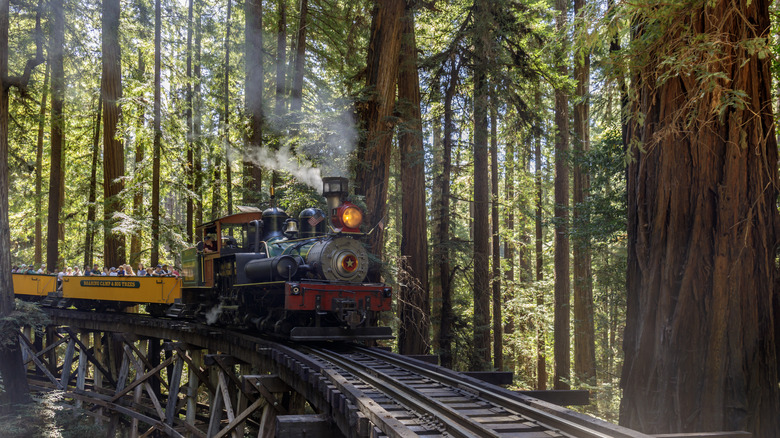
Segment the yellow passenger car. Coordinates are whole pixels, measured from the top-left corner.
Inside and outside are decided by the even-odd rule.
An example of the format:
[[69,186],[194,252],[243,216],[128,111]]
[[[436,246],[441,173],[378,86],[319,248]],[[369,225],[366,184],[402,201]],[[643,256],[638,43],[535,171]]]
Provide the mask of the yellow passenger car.
[[63,278],[62,297],[66,299],[113,301],[128,303],[172,304],[181,298],[181,279],[176,277],[145,277],[128,276],[124,277],[92,276],[80,277],[72,276]]
[[50,293],[56,291],[57,282],[56,281],[56,276],[50,275],[28,274],[23,274],[15,273],[13,276],[14,293],[21,298],[26,299],[39,299],[45,297]]

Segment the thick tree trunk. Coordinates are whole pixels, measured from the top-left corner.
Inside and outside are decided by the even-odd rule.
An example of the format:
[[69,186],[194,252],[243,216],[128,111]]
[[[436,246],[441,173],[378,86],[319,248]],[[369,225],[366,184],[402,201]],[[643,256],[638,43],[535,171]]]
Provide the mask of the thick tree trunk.
[[47,231],[47,266],[51,269],[58,266],[59,258],[59,217],[62,205],[61,193],[63,175],[62,162],[62,155],[64,144],[64,119],[63,110],[65,90],[65,82],[63,62],[64,40],[64,12],[62,0],[55,0],[51,3],[52,23],[52,40],[49,46],[49,51],[51,70],[51,90],[52,94],[51,111],[51,147],[49,193],[49,201]]
[[399,314],[401,322],[398,337],[400,354],[428,354],[430,339],[430,313],[428,274],[427,213],[425,191],[425,153],[423,145],[419,78],[417,68],[417,50],[415,36],[413,11],[407,5],[403,22],[401,54],[399,58],[400,67],[398,87],[398,111],[401,116],[402,122],[399,132],[399,141],[401,161],[402,223],[401,258],[403,275],[407,278],[402,283],[400,293]]
[[[473,150],[474,172],[473,218],[474,260],[474,282],[473,286],[474,306],[473,329],[473,355],[471,359],[471,370],[491,370],[491,328],[490,309],[491,293],[489,267],[490,231],[488,215],[490,200],[488,137],[488,102],[487,61],[485,54],[491,43],[489,34],[485,32],[475,32],[472,42],[476,57],[474,71],[474,133]],[[492,18],[486,4],[477,2],[474,6],[475,28],[484,29],[488,27]]]
[[[245,7],[246,24],[245,31],[246,63],[245,78],[245,102],[247,114],[249,119],[248,136],[245,147],[249,149],[262,147],[262,139],[264,118],[263,107],[263,67],[262,4],[262,0],[245,0]],[[250,161],[244,161],[243,165],[245,196],[245,203],[250,204],[259,203],[262,184],[262,174],[260,166]]]
[[[8,150],[9,96],[7,79],[8,73],[9,0],[0,0],[0,317],[8,317],[15,309],[13,288],[9,214],[8,199],[9,194],[8,167]],[[29,389],[17,333],[10,333],[6,342],[0,344],[0,374],[4,391],[0,400],[0,404],[11,406],[30,402]],[[62,12],[62,4],[55,1],[51,2],[54,12]],[[56,25],[64,26],[61,14]],[[0,406],[4,411],[7,406]]]
[[434,259],[440,273],[441,291],[441,320],[439,332],[440,362],[442,366],[452,368],[452,354],[451,347],[453,335],[452,330],[454,319],[454,314],[452,306],[452,279],[449,248],[450,240],[450,189],[453,136],[453,101],[458,81],[459,65],[452,56],[450,60],[450,75],[444,101],[444,130],[441,177],[441,198],[439,227],[437,231],[438,244],[435,248]]
[[502,308],[503,302],[501,290],[501,270],[499,212],[498,205],[499,195],[498,172],[499,174],[498,155],[497,124],[498,120],[495,90],[490,98],[490,118],[491,122],[490,145],[491,167],[491,221],[492,253],[492,299],[493,315],[492,313],[494,367],[499,371],[503,370],[504,363],[503,358],[503,337]]
[[[39,266],[43,259],[42,216],[43,218],[42,203],[43,153],[44,133],[46,113],[46,104],[48,93],[48,87],[49,67],[47,64],[45,69],[41,102],[39,114],[38,127],[38,132],[36,146],[36,168],[35,203],[35,210],[36,214],[35,218],[34,255],[34,263]],[[48,268],[53,270],[53,267]]]
[[[581,382],[595,384],[596,371],[595,364],[595,338],[590,241],[589,233],[585,230],[590,225],[585,202],[590,183],[585,157],[590,148],[589,123],[589,94],[590,54],[586,52],[575,55],[574,77],[577,82],[575,94],[578,100],[574,105],[574,137],[573,142],[576,164],[573,170],[573,219],[575,226],[581,230],[576,235],[573,246],[574,274],[573,290],[574,294],[574,354],[575,376]],[[575,23],[582,32],[587,32],[582,10],[585,6],[585,0],[574,0]]]
[[[563,87],[555,90],[555,121],[556,125],[555,148],[555,201],[554,214],[556,223],[555,228],[555,253],[554,257],[555,273],[554,333],[554,389],[569,389],[570,368],[570,251],[568,222],[569,218],[569,130],[568,97]],[[563,35],[566,19],[567,2],[563,0],[556,0],[556,7],[558,14],[556,27]],[[563,60],[565,48],[561,47],[557,62],[559,77],[566,77],[568,70]]]
[[124,148],[117,131],[121,116],[121,108],[119,102],[122,97],[121,74],[121,59],[119,39],[119,26],[120,4],[119,0],[104,0],[103,5],[102,56],[103,71],[102,75],[103,111],[104,122],[103,131],[104,155],[103,159],[104,175],[104,219],[106,224],[104,257],[108,266],[117,266],[126,262],[125,253],[125,239],[123,233],[112,230],[117,222],[115,215],[123,212],[123,203],[119,197],[124,185],[125,165]]
[[[630,128],[632,147],[628,175],[628,294],[622,383],[621,423],[651,433],[746,430],[756,437],[779,437],[778,370],[772,301],[777,295],[776,249],[778,242],[778,154],[771,107],[771,59],[752,49],[754,41],[769,38],[770,23],[767,0],[717,1],[699,5],[698,9],[666,7],[664,25],[652,17],[640,17],[644,30],[660,36],[659,44],[642,53],[649,59],[632,82],[637,88],[637,110],[646,116]],[[678,53],[668,50],[683,41],[695,43],[685,45],[685,56],[694,56],[717,81],[697,82],[695,75],[670,73],[663,62]],[[669,73],[670,77],[661,84],[648,79]],[[736,103],[723,100],[743,93],[743,98]],[[715,49],[699,42],[719,41]]]
[[[391,119],[395,106],[396,84],[398,76],[398,63],[401,41],[401,20],[404,13],[405,1],[401,0],[375,1],[367,59],[366,80],[366,89],[371,90],[359,112],[360,121],[363,132],[357,148],[356,177],[355,193],[365,196],[366,208],[365,224],[374,231],[368,238],[371,252],[381,258],[384,251],[384,233],[382,227],[375,227],[386,217],[390,156],[393,129]],[[373,279],[378,279],[378,273],[372,273]]]
[[150,256],[150,265],[154,266],[160,263],[160,169],[162,130],[161,129],[161,9],[161,0],[155,0],[155,19],[154,30],[155,56],[154,77],[153,130],[152,208],[152,242]]
[[84,266],[91,268],[94,262],[94,244],[96,227],[97,209],[97,176],[98,160],[101,150],[100,145],[103,101],[102,94],[102,84],[98,97],[97,107],[92,146],[91,169],[89,185],[87,220],[87,226],[85,234],[85,243]]

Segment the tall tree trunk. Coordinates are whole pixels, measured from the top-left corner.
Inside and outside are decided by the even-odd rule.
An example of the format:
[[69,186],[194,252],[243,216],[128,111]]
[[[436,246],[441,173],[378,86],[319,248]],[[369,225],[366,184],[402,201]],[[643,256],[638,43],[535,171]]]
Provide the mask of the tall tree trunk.
[[300,119],[300,111],[302,107],[302,95],[306,48],[306,30],[308,26],[308,0],[300,0],[299,20],[297,32],[295,48],[296,51],[291,96],[290,111],[296,122]]
[[225,157],[225,183],[227,198],[227,214],[231,214],[233,209],[232,173],[230,155],[230,127],[229,118],[230,112],[229,108],[230,98],[230,88],[229,84],[230,70],[230,43],[231,23],[232,1],[228,0],[227,5],[226,30],[225,37],[224,81],[223,88],[223,110],[221,123],[223,130],[223,141],[222,141]]
[[413,10],[407,4],[402,26],[402,43],[399,60],[400,68],[398,83],[398,111],[401,116],[402,124],[399,133],[399,142],[401,159],[402,223],[401,259],[404,274],[407,278],[401,287],[399,341],[399,353],[404,354],[425,354],[429,351],[430,337],[430,312],[428,276],[427,213],[425,193],[425,153],[423,145],[419,79],[417,67],[417,51],[415,35]]
[[188,243],[194,243],[194,228],[195,206],[193,195],[195,192],[195,160],[193,122],[193,83],[192,68],[193,48],[192,44],[193,30],[193,18],[194,0],[189,0],[188,5],[186,69],[187,84],[186,95],[186,107],[185,114],[186,132],[185,137],[187,145],[187,161],[185,170],[188,192],[186,203],[186,235]]
[[[143,186],[145,181],[145,177],[140,170],[144,168],[145,148],[145,143],[142,135],[137,135],[135,139],[134,168],[134,184],[136,188],[133,195],[133,217],[137,220],[141,220],[144,215],[144,199]],[[133,266],[137,266],[141,259],[142,247],[142,229],[133,230],[131,237],[130,256],[129,263]],[[144,81],[146,67],[142,50],[138,48],[138,67],[135,73],[136,78],[139,82]],[[145,105],[141,103],[137,105],[139,114],[136,123],[136,132],[141,132],[146,119],[145,114]],[[141,21],[142,31],[142,35],[146,35],[146,23],[143,17]]]
[[[45,69],[43,87],[38,124],[38,132],[36,146],[36,175],[35,198],[35,210],[36,214],[35,218],[34,257],[34,263],[40,265],[43,259],[42,250],[43,245],[42,238],[42,219],[43,215],[42,206],[43,150],[45,121],[46,115],[46,104],[48,93],[48,87],[49,67],[47,63]],[[53,269],[53,267],[48,268]]]
[[[146,106],[145,102],[138,102],[136,106],[138,113],[136,121],[136,135],[134,141],[134,147],[133,188],[132,217],[137,221],[143,221],[144,215],[144,187],[147,181],[146,176],[141,170],[145,168],[145,136],[141,134],[146,120],[145,110]],[[139,33],[141,40],[146,41],[149,36],[149,31],[152,27],[147,0],[137,0]],[[129,262],[132,266],[136,266],[141,260],[142,247],[143,227],[136,227],[131,234]],[[137,67],[133,73],[134,79],[140,83],[145,82],[146,66],[143,47],[138,46],[137,51]]]
[[488,32],[482,30],[488,28],[491,19],[487,4],[474,2],[474,27],[481,31],[475,31],[472,43],[476,57],[474,69],[474,138],[473,145],[474,179],[473,211],[480,214],[473,214],[474,220],[473,231],[474,283],[473,287],[474,305],[473,328],[473,355],[471,359],[471,370],[491,370],[491,330],[490,309],[491,293],[489,268],[490,232],[488,215],[490,200],[488,138],[488,92],[486,59],[485,54],[492,42]]
[[[637,19],[642,31],[659,39],[657,45],[636,47],[645,64],[638,66],[632,81],[637,97],[635,110],[645,118],[630,125],[631,156],[628,172],[628,239],[627,308],[622,381],[621,423],[653,434],[745,430],[757,437],[780,437],[777,358],[772,301],[777,295],[778,195],[778,155],[771,104],[771,60],[752,44],[770,39],[769,0],[719,1],[681,5],[671,4]],[[678,59],[680,51],[698,62],[693,71],[711,74],[714,82],[694,80],[695,74],[681,73],[669,67],[668,59]],[[652,78],[667,77],[663,83]]]
[[490,100],[490,153],[491,159],[491,208],[492,262],[492,291],[493,321],[493,345],[494,367],[499,371],[503,370],[504,363],[503,358],[503,334],[502,311],[503,300],[501,290],[501,267],[499,213],[498,208],[499,192],[498,175],[499,171],[497,130],[498,116],[495,90],[493,88]]
[[52,23],[52,38],[49,48],[51,71],[51,90],[52,94],[51,111],[51,147],[49,193],[48,223],[47,228],[47,264],[50,269],[58,266],[59,252],[59,220],[62,200],[60,196],[63,172],[62,167],[62,153],[64,145],[64,120],[63,109],[65,93],[65,80],[63,62],[64,40],[64,10],[62,0],[55,0],[51,3]]
[[[505,225],[507,237],[504,242],[504,257],[507,262],[507,268],[504,274],[506,281],[506,299],[511,299],[513,296],[515,276],[515,246],[514,242],[515,224],[515,212],[514,203],[516,194],[515,189],[515,142],[511,140],[507,142],[505,163],[506,175],[504,179],[506,198],[509,202],[505,218]],[[508,315],[507,325],[504,329],[505,333],[510,334],[514,331],[514,327],[512,315]],[[530,205],[524,205],[525,211],[530,208]]]
[[[8,61],[9,0],[0,0],[0,317],[8,317],[15,310],[13,283],[11,268],[11,249],[8,198],[9,193],[8,170],[8,156],[9,146],[8,139],[9,105]],[[0,343],[0,375],[2,375],[4,391],[0,403],[11,406],[30,402],[29,389],[18,336],[12,333],[7,342]],[[55,14],[54,27],[64,31],[61,1],[52,0],[52,9]],[[55,52],[57,49],[56,45],[52,44]],[[54,36],[58,35],[55,31]]]
[[431,207],[431,214],[433,218],[431,226],[431,246],[433,250],[433,256],[431,262],[431,277],[429,278],[431,319],[431,349],[435,355],[440,351],[439,339],[441,322],[441,299],[442,291],[441,280],[442,276],[441,267],[437,259],[437,249],[442,243],[439,239],[438,231],[440,227],[443,202],[442,198],[443,160],[443,147],[442,130],[440,114],[435,114],[432,121],[433,153],[433,183]]
[[[535,261],[536,281],[540,282],[544,280],[543,263],[543,228],[542,223],[543,201],[541,139],[543,131],[541,127],[535,137],[535,147],[534,151],[536,200],[535,225]],[[542,321],[542,318],[538,317],[536,326],[537,334],[537,390],[546,390],[547,386],[546,349],[545,335],[544,331],[545,325]],[[536,302],[537,314],[544,308],[545,304],[544,295],[540,287],[536,296]],[[541,108],[541,92],[537,90],[535,94],[535,103],[537,108]]]
[[[574,269],[574,337],[575,375],[578,380],[592,385],[596,383],[595,333],[594,322],[590,242],[589,232],[584,231],[590,223],[585,203],[590,184],[589,171],[585,158],[590,148],[589,123],[589,93],[590,53],[585,48],[574,57],[574,75],[577,82],[575,94],[577,99],[574,105],[574,137],[573,141],[576,164],[573,170],[573,220],[576,227],[581,229],[576,234],[573,247]],[[587,32],[583,10],[586,4],[585,0],[574,0],[575,23],[581,33]]]
[[286,81],[285,77],[286,57],[287,25],[286,0],[278,0],[278,11],[279,15],[278,19],[277,38],[276,65],[276,81],[275,104],[275,117],[280,118],[284,115],[286,107],[285,100],[285,85]]
[[104,112],[103,134],[104,152],[104,219],[106,224],[104,257],[108,266],[117,266],[126,262],[125,253],[125,239],[123,233],[114,231],[114,226],[117,222],[115,215],[123,212],[123,203],[119,197],[124,185],[122,178],[125,174],[125,161],[123,145],[118,135],[117,128],[121,118],[121,108],[119,103],[122,97],[121,74],[121,57],[119,39],[120,0],[105,0],[102,5],[103,9],[102,52],[102,85]]
[[101,149],[100,147],[102,114],[103,99],[102,84],[98,96],[97,107],[92,145],[91,168],[89,185],[87,221],[87,228],[85,234],[84,266],[91,268],[94,262],[94,244],[96,227],[97,209],[97,175],[98,161]]
[[[245,30],[246,64],[245,78],[245,102],[247,114],[249,119],[248,135],[245,148],[250,149],[262,147],[262,139],[264,118],[263,105],[263,65],[262,0],[245,0],[246,25]],[[262,174],[261,167],[252,161],[246,160],[243,164],[245,195],[245,202],[249,204],[259,203],[262,184]]]
[[460,68],[453,55],[450,59],[450,74],[445,94],[444,109],[444,130],[441,177],[441,198],[439,227],[437,231],[438,239],[438,244],[435,248],[434,259],[441,274],[441,320],[439,334],[440,356],[440,362],[442,366],[452,368],[452,354],[451,347],[453,335],[454,314],[452,306],[452,277],[450,263],[449,250],[450,238],[449,234],[450,224],[450,181],[452,157],[453,133],[453,110],[452,106],[458,82],[458,72]]
[[155,16],[154,33],[155,55],[154,77],[153,152],[152,198],[152,243],[150,255],[150,265],[154,266],[159,264],[160,258],[160,169],[161,147],[162,134],[161,129],[161,13],[161,0],[155,0]]
[[194,77],[193,128],[192,126],[194,146],[195,145],[194,183],[196,199],[195,212],[195,221],[198,225],[203,223],[203,182],[202,155],[203,147],[201,133],[201,114],[202,110],[201,105],[202,101],[201,96],[201,66],[202,16],[200,8],[198,6],[195,28],[195,64],[193,69]]
[[[568,222],[569,218],[569,169],[568,165],[569,139],[568,97],[562,85],[555,89],[555,121],[556,125],[555,148],[555,165],[556,169],[554,194],[555,202],[554,214],[556,223],[555,228],[555,251],[554,260],[555,270],[554,337],[554,389],[569,389],[570,368],[570,251]],[[556,26],[560,34],[563,35],[566,23],[567,4],[565,0],[556,0],[557,11]],[[565,43],[557,57],[557,68],[560,77],[566,77],[569,71],[564,63]]]
[[[405,0],[387,0],[375,1],[372,16],[371,34],[368,48],[366,78],[366,89],[371,90],[360,110],[360,124],[364,133],[359,142],[357,150],[356,175],[356,194],[365,196],[366,208],[365,222],[372,229],[383,220],[387,213],[387,198],[392,137],[391,118],[394,110],[401,38],[401,20],[404,14]],[[382,227],[377,227],[368,238],[371,252],[381,258],[384,251],[384,233]],[[378,273],[372,272],[370,276],[378,280]]]

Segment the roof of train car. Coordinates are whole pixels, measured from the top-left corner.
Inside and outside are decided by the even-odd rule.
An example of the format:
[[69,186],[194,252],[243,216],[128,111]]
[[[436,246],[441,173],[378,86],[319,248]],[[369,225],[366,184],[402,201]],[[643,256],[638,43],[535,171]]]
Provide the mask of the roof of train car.
[[201,224],[196,227],[196,230],[200,230],[206,228],[210,228],[216,226],[217,223],[222,224],[238,224],[247,223],[254,220],[262,220],[262,212],[258,211],[259,212],[245,212],[237,213],[229,215],[222,217],[210,222]]

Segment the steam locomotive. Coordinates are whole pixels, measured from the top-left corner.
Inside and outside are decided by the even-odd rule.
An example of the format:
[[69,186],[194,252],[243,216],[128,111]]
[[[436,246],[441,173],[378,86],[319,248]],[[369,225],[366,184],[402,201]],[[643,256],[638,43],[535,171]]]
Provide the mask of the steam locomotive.
[[297,219],[291,218],[282,210],[274,206],[263,211],[242,211],[196,227],[197,245],[182,253],[182,278],[156,277],[65,277],[60,291],[50,293],[50,276],[14,275],[16,295],[54,295],[47,302],[62,306],[74,305],[79,308],[107,309],[143,304],[151,315],[180,318],[196,318],[211,324],[257,329],[293,340],[359,340],[392,338],[391,328],[378,326],[379,313],[391,310],[392,289],[383,283],[365,283],[370,264],[369,256],[361,241],[362,210],[347,200],[348,186],[347,178],[323,178],[323,194],[327,201],[327,213],[318,208],[305,208]]

